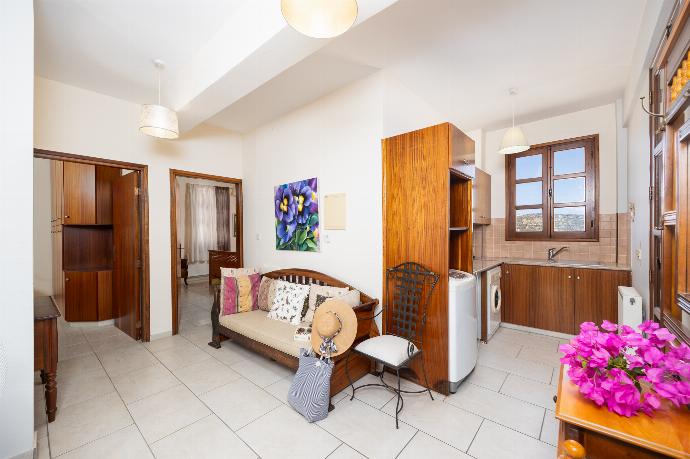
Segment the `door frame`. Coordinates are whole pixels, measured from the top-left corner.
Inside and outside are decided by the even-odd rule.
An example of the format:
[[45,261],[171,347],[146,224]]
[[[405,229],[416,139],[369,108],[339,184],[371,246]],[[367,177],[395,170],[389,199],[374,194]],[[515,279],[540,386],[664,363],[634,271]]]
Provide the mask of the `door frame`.
[[145,342],[150,341],[150,267],[149,244],[149,210],[148,187],[148,165],[120,161],[42,149],[34,148],[33,153],[34,158],[71,162],[101,166],[115,167],[140,172],[140,193],[141,211],[140,216],[142,272],[141,287],[141,339]]
[[175,335],[179,333],[178,315],[178,288],[177,265],[177,204],[176,179],[180,177],[202,179],[226,183],[236,184],[237,202],[237,247],[239,255],[240,265],[244,266],[243,257],[243,208],[242,179],[221,176],[177,169],[170,169],[170,230],[171,238],[170,242],[171,256],[170,264],[171,268],[172,318],[172,334]]

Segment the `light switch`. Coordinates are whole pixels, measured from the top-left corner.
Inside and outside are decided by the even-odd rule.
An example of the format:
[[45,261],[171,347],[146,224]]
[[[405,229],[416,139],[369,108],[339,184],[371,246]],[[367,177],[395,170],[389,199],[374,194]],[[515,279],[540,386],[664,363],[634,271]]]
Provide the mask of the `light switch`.
[[642,260],[642,249],[637,249],[636,252],[636,256],[638,260]]
[[256,237],[255,235],[257,241],[260,241],[261,239],[261,235],[260,233],[256,233]]

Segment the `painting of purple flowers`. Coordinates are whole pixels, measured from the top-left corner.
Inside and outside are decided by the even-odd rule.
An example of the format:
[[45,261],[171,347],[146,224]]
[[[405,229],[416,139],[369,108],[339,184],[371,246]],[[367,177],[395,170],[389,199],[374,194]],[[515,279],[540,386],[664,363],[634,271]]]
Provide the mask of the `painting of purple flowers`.
[[318,195],[318,178],[313,178],[274,187],[274,202],[276,237],[276,249],[315,252],[319,252],[319,218]]

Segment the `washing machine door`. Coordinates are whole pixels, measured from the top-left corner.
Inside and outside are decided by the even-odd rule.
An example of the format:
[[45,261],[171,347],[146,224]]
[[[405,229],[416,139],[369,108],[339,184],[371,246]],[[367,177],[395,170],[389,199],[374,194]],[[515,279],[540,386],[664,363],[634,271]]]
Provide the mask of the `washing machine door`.
[[491,301],[490,305],[491,309],[491,313],[496,314],[500,314],[501,302],[501,292],[500,285],[493,285],[491,288]]

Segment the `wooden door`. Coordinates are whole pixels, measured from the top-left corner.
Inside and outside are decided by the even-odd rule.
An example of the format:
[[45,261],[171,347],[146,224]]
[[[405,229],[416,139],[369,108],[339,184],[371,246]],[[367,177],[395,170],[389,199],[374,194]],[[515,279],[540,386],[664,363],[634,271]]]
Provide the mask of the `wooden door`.
[[514,265],[504,265],[505,269],[503,273],[503,278],[507,287],[507,299],[504,291],[502,302],[502,309],[503,311],[502,320],[509,323],[526,326],[531,326],[531,297],[530,293],[534,284],[532,275],[534,268],[533,266],[519,265]]
[[63,191],[64,207],[63,224],[77,224],[81,225],[96,224],[96,177],[94,165],[70,162],[63,162]]
[[116,326],[134,339],[139,339],[141,330],[141,255],[140,212],[138,191],[139,187],[139,175],[135,172],[114,179],[112,187],[113,197],[112,201],[113,211],[113,243],[114,247],[112,288],[113,292],[113,316]]
[[121,174],[121,170],[117,168],[105,166],[96,166],[95,174],[96,212],[96,224],[112,224],[112,182],[118,178]]
[[98,320],[98,281],[96,272],[81,272],[71,271],[65,273],[65,320],[71,322],[79,322],[94,321]]
[[575,332],[579,331],[579,325],[584,322],[593,322],[599,325],[604,319],[616,323],[618,322],[618,286],[631,286],[631,276],[629,271],[589,269],[574,269],[575,278],[574,285],[575,307]]
[[573,269],[569,268],[542,266],[534,266],[533,269],[535,282],[533,283],[531,300],[534,305],[531,316],[531,326],[536,328],[570,334],[574,333],[574,292]]

